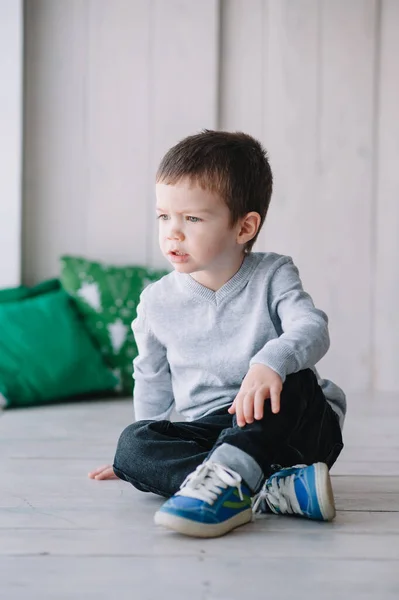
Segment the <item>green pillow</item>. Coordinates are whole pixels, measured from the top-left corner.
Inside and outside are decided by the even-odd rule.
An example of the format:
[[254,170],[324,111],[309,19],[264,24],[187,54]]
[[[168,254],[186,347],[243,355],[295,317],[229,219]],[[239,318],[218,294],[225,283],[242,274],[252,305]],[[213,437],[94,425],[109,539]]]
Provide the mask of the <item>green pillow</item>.
[[9,302],[13,302],[36,296],[41,294],[60,289],[61,285],[58,279],[51,279],[38,284],[34,287],[20,286],[19,287],[2,289],[0,291],[0,303]]
[[[50,289],[60,283],[48,282],[29,291],[25,288],[28,297],[0,303],[0,392],[7,407],[28,406],[89,394],[114,390],[117,380],[104,363],[100,353],[91,340],[68,296],[62,289]],[[16,288],[14,298],[18,298],[22,288]]]
[[21,287],[9,288],[0,290],[0,303],[17,301],[28,297],[29,293],[29,288],[23,286],[19,286]]
[[142,290],[149,284],[170,272],[165,270],[158,270],[136,266],[111,266],[77,257],[63,256],[61,260],[61,282],[64,289],[75,300],[77,309],[81,315],[89,333],[100,348],[103,356],[120,380],[119,392],[123,395],[133,395],[132,362],[138,353],[131,327],[131,323],[136,317],[136,310]]

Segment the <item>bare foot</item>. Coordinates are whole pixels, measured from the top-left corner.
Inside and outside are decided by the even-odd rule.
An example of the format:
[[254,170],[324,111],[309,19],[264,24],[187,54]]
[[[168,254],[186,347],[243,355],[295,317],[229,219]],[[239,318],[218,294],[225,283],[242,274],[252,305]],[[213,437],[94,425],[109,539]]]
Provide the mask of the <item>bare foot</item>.
[[91,472],[88,473],[88,477],[92,479],[101,480],[119,479],[118,478],[113,471],[113,467],[109,465],[104,465],[102,466],[97,468]]

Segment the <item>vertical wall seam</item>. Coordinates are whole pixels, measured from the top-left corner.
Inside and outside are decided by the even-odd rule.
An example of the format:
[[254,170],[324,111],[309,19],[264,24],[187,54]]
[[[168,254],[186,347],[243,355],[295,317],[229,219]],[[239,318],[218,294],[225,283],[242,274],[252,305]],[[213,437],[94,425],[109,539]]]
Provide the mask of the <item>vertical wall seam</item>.
[[223,71],[223,14],[225,10],[224,4],[224,0],[216,0],[216,5],[215,10],[216,14],[215,35],[216,35],[215,48],[216,55],[215,60],[215,107],[215,129],[220,131],[222,120],[222,105],[223,83],[222,84]]
[[266,34],[268,38],[268,31],[266,31],[268,24],[266,18],[268,22],[268,13],[266,4],[267,0],[262,0],[261,7],[261,79],[260,83],[261,105],[261,135],[262,141],[267,140],[266,125],[267,120],[266,93],[265,89],[266,83],[267,53],[268,51],[266,39]]
[[148,24],[148,44],[147,48],[148,58],[148,72],[147,87],[148,101],[147,124],[147,138],[148,142],[147,155],[147,186],[146,184],[147,193],[145,194],[147,206],[146,214],[147,218],[146,229],[148,233],[146,240],[146,248],[145,253],[147,266],[153,266],[154,261],[153,250],[153,242],[154,226],[151,217],[153,213],[153,200],[152,196],[154,187],[152,184],[154,179],[154,174],[151,173],[152,168],[153,144],[152,118],[154,111],[153,95],[154,61],[154,54],[151,34],[153,29],[151,26],[154,21],[154,0],[150,0],[149,5],[147,26]]
[[323,106],[322,81],[323,49],[322,41],[323,35],[323,23],[322,18],[324,3],[322,2],[317,2],[317,15],[316,50],[317,54],[316,61],[316,125],[315,129],[316,133],[316,146],[315,150],[316,158],[316,176],[317,178],[316,185],[319,196],[320,194],[320,180],[322,169],[322,154],[321,137],[322,133],[321,129]]
[[91,204],[90,200],[92,191],[91,180],[92,175],[90,155],[90,135],[91,131],[90,124],[90,92],[91,70],[90,52],[91,42],[91,27],[90,27],[92,11],[92,2],[89,0],[86,6],[85,17],[85,64],[82,91],[83,96],[82,103],[82,118],[83,122],[82,133],[82,148],[84,155],[83,167],[84,171],[83,176],[83,195],[82,202],[84,203],[85,211],[84,216],[85,220],[83,228],[84,234],[83,247],[82,249],[86,257],[88,252],[89,216],[89,208]]
[[382,0],[375,0],[374,23],[374,40],[373,71],[372,81],[373,85],[372,94],[372,120],[371,143],[371,186],[370,219],[370,327],[369,335],[370,345],[370,382],[372,390],[376,391],[376,297],[377,267],[378,235],[378,194],[379,172],[379,143],[380,99],[381,69],[381,55]]
[[[261,108],[260,121],[260,127],[261,129],[259,137],[266,149],[272,170],[273,172],[273,156],[270,155],[268,140],[268,111],[266,87],[267,83],[268,58],[269,54],[269,14],[267,0],[261,0],[261,24],[260,33],[261,37],[260,86],[260,104]],[[258,239],[265,249],[267,246],[267,224],[268,220],[266,219],[265,223],[259,235]]]
[[27,240],[27,224],[26,220],[27,202],[27,184],[26,180],[27,158],[27,135],[28,119],[27,115],[28,93],[28,80],[27,67],[28,63],[27,58],[28,47],[27,40],[28,34],[27,30],[28,26],[28,14],[27,2],[24,0],[22,4],[22,52],[21,56],[22,62],[21,118],[22,119],[21,128],[21,212],[20,235],[20,272],[21,283],[26,285],[28,283],[27,278],[29,271],[26,264]]
[[24,105],[23,101],[24,95],[24,0],[19,0],[19,49],[18,47],[19,56],[19,133],[18,139],[19,149],[18,182],[19,220],[18,224],[17,241],[19,255],[18,258],[18,283],[22,284],[22,264],[23,260],[22,236],[23,208],[23,172],[24,154],[23,150],[24,114]]

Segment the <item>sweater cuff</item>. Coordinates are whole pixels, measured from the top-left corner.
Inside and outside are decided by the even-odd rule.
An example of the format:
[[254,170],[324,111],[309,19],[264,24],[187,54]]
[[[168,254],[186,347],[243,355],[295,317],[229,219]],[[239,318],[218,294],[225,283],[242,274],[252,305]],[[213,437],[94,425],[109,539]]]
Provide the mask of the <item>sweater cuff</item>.
[[250,367],[256,364],[263,364],[269,367],[279,375],[284,383],[288,374],[296,372],[296,361],[294,352],[290,347],[276,339],[269,342],[250,360]]

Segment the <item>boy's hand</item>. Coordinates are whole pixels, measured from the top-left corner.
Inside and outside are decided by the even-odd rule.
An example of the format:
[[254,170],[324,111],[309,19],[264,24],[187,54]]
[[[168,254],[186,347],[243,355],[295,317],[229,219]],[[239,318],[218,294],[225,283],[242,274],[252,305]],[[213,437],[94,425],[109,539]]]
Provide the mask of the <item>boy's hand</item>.
[[255,364],[249,370],[242,382],[240,390],[228,412],[236,415],[238,426],[242,427],[247,423],[253,423],[254,419],[259,420],[263,419],[264,409],[264,401],[270,398],[272,412],[276,414],[280,409],[280,394],[283,386],[281,377],[275,371],[263,364]]
[[118,479],[118,478],[115,474],[111,465],[105,465],[95,469],[94,471],[90,472],[89,471],[88,477],[92,479],[101,480]]

